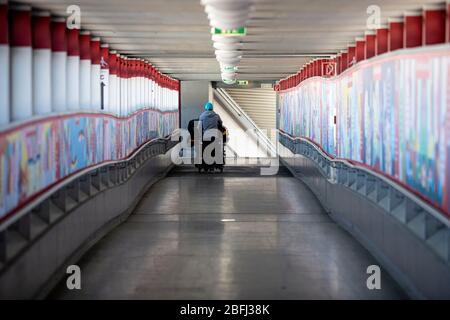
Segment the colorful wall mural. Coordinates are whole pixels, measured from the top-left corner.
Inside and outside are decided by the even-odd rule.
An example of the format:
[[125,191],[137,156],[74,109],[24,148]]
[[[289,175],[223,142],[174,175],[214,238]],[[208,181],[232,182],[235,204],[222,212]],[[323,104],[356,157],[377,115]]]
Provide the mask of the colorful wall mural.
[[137,148],[151,139],[168,136],[178,125],[178,111],[168,112],[163,112],[153,109],[144,109],[127,118],[119,118],[114,116],[97,113],[84,113],[51,117],[27,123],[18,127],[0,132],[0,219],[52,184],[84,168],[112,160],[119,160],[127,157]]
[[397,52],[377,57],[357,65],[338,77],[332,79],[314,78],[304,81],[298,87],[279,93],[278,98],[280,112],[279,119],[279,128],[289,134],[309,138],[334,157],[352,160],[366,165],[389,176],[402,183],[426,198],[445,213],[450,216],[450,45],[443,45],[416,49],[401,50]]

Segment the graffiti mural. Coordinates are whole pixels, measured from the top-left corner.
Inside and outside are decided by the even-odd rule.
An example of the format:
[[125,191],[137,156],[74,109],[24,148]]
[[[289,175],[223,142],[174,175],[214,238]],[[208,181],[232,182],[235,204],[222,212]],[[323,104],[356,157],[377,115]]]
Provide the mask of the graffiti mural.
[[84,168],[107,161],[124,159],[137,148],[151,139],[168,136],[178,125],[178,112],[163,112],[153,109],[145,109],[127,118],[122,118],[96,113],[82,113],[73,115],[55,116],[25,124],[15,128],[0,132],[0,219],[38,193],[62,179]]
[[334,79],[312,78],[301,83],[298,87],[282,92],[278,95],[280,112],[279,128],[292,135],[306,137],[317,143],[330,155],[364,164],[406,185],[416,192],[424,196],[448,215],[450,215],[450,45],[432,47],[400,51],[375,58],[360,64]]

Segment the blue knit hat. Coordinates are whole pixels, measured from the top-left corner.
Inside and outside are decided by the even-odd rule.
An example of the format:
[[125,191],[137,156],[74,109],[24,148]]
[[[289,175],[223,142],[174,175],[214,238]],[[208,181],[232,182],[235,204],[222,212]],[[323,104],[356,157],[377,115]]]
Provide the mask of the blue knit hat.
[[207,102],[204,106],[204,109],[208,111],[212,111],[213,109],[213,104],[211,102]]

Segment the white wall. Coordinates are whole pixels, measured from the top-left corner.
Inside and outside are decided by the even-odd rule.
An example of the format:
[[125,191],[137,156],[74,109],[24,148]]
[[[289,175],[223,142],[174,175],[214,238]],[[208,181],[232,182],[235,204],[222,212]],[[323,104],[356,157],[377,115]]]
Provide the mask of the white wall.
[[204,110],[204,104],[209,101],[209,81],[181,81],[181,122],[180,127],[186,129],[189,121],[193,119],[197,119]]

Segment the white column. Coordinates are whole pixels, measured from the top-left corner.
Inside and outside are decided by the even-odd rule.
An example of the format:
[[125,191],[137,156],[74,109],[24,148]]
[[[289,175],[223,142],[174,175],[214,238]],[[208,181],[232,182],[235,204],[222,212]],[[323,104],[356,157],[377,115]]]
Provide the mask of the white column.
[[70,29],[72,30],[67,30],[67,39],[68,49],[67,66],[66,83],[67,105],[66,105],[68,110],[80,110],[80,49],[79,30],[75,29]]
[[65,19],[61,18],[53,18],[51,26],[52,40],[52,73],[51,77],[52,85],[52,111],[61,112],[67,110],[66,82],[67,72],[67,59],[66,28]]
[[145,62],[144,82],[144,92],[145,96],[144,103],[144,107],[147,108],[149,107],[149,94],[150,90],[149,71],[148,64],[149,63]]
[[135,110],[139,110],[140,108],[140,97],[141,93],[140,78],[140,59],[137,59],[135,63],[135,75],[136,83],[135,81],[136,89],[136,100],[135,98],[136,105]]
[[124,82],[123,87],[124,95],[123,104],[124,102],[123,115],[127,116],[130,111],[129,104],[129,100],[130,86],[129,88],[130,83],[129,79],[130,69],[129,62],[127,57],[124,57],[124,63],[123,65],[125,70],[124,75]]
[[0,126],[10,123],[10,97],[9,74],[10,60],[9,56],[8,13],[8,7],[6,2],[0,1],[0,66],[2,66],[0,69]]
[[111,112],[115,114],[119,114],[116,101],[117,97],[117,90],[118,92],[117,85],[117,55],[116,51],[111,50],[109,56],[109,107]]
[[104,111],[112,112],[110,104],[109,94],[110,86],[110,74],[109,67],[110,69],[109,56],[109,44],[101,44],[101,49],[100,68],[101,66],[100,75],[100,86],[101,98],[102,106]]
[[152,108],[154,108],[155,103],[154,102],[154,98],[155,94],[154,89],[154,81],[152,72],[154,72],[151,69],[150,74],[150,106]]
[[121,56],[121,69],[120,88],[121,86],[120,93],[121,95],[120,100],[121,110],[121,114],[123,117],[126,113],[126,72],[125,57],[123,56]]
[[126,111],[127,109],[127,114],[131,114],[133,112],[132,97],[133,92],[132,91],[133,85],[132,87],[133,81],[133,76],[132,63],[131,59],[128,59],[127,62],[127,106]]
[[91,63],[90,40],[90,32],[86,31],[82,31],[80,34],[80,96],[80,109],[91,109]]
[[123,102],[122,103],[123,91],[123,65],[122,58],[120,54],[117,54],[116,66],[117,74],[117,85],[116,83],[117,91],[116,100],[118,112],[119,115],[122,116]]
[[144,79],[144,63],[143,59],[140,59],[139,68],[139,82],[140,88],[139,93],[140,91],[139,104],[139,109],[141,109],[144,107],[145,103],[144,98],[145,94]]
[[139,108],[139,81],[138,70],[139,60],[137,59],[135,59],[134,66],[134,80],[133,84],[134,88],[134,106],[133,111],[137,111]]
[[130,84],[129,89],[130,87],[130,95],[129,99],[130,103],[130,112],[134,112],[137,108],[137,102],[136,104],[137,98],[137,87],[136,82],[137,84],[136,70],[137,64],[137,60],[133,58],[129,60],[130,64],[130,79],[129,77]]
[[52,57],[50,31],[50,12],[34,12],[32,20],[33,50],[33,113],[40,115],[50,113],[52,110],[51,76],[52,70]]
[[128,87],[128,113],[130,114],[134,112],[135,108],[134,100],[135,96],[134,89],[135,89],[134,82],[135,78],[134,71],[134,63],[132,59],[129,59],[128,64],[129,62],[129,68]]
[[11,21],[11,40],[10,55],[11,71],[11,115],[12,121],[23,120],[29,118],[33,115],[32,94],[32,63],[33,57],[31,31],[31,7],[22,5],[11,7],[10,13]]
[[90,108],[97,111],[101,110],[101,85],[100,74],[101,70],[100,61],[101,54],[100,53],[100,38],[91,38],[90,46],[91,50],[91,99]]

